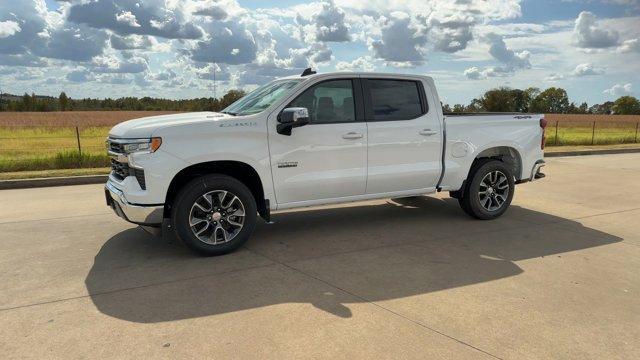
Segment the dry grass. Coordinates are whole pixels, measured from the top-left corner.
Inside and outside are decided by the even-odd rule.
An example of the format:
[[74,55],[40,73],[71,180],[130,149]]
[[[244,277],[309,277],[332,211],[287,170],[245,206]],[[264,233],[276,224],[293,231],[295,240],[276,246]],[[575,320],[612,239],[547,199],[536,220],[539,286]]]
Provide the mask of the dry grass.
[[0,112],[0,126],[70,126],[93,127],[112,126],[124,121],[137,118],[176,113],[169,111],[71,111],[67,112]]

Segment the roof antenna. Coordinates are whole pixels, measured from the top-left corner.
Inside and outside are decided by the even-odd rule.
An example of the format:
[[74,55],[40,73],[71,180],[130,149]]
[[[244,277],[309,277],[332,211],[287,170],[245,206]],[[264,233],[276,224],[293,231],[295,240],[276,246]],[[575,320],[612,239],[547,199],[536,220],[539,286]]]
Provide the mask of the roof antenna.
[[311,68],[306,68],[301,75],[301,77],[307,76],[310,75],[316,74],[317,72],[312,70]]

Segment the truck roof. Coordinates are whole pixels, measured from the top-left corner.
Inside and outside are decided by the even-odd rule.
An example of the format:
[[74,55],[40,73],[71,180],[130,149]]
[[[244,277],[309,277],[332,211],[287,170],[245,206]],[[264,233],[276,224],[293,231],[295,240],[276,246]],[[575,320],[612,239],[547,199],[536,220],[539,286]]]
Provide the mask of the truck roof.
[[[388,73],[384,72],[364,72],[342,71],[336,71],[334,72],[318,73],[304,76],[303,78],[307,79],[311,79],[319,77],[329,77],[333,75],[343,75],[348,74],[357,76],[376,77],[398,77],[415,78],[432,79],[431,77],[423,75],[417,74]],[[301,75],[293,75],[289,76],[283,77],[280,79],[290,79],[301,78]]]

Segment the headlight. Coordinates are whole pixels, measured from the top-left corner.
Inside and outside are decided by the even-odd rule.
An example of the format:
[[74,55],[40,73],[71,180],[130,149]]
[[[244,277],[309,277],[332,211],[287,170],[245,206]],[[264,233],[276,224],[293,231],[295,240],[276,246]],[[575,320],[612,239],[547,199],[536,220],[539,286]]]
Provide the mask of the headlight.
[[162,139],[158,137],[147,139],[135,139],[127,140],[122,143],[122,149],[126,155],[127,154],[145,152],[152,153],[156,151],[160,147],[162,143]]

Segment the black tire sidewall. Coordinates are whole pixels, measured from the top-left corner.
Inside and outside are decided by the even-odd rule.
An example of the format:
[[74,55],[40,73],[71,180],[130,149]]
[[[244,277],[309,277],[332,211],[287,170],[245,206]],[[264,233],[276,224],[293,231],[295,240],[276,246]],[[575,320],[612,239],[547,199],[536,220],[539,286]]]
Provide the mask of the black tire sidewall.
[[[464,200],[465,204],[464,211],[479,219],[486,220],[494,219],[499,217],[505,213],[509,207],[514,195],[515,189],[515,181],[513,175],[508,167],[503,162],[496,160],[490,160],[477,166],[472,179],[465,192],[465,196]],[[481,205],[478,197],[478,193],[481,181],[487,173],[497,170],[500,171],[506,175],[509,186],[509,193],[506,200],[503,204],[501,208],[495,211],[488,211]]]
[[[209,256],[222,255],[234,251],[247,241],[251,235],[255,227],[257,219],[257,209],[254,197],[249,189],[241,182],[231,177],[223,175],[207,175],[196,179],[185,185],[177,196],[177,200],[172,212],[172,218],[175,231],[179,239],[189,248],[200,255]],[[205,243],[199,240],[192,231],[189,225],[189,215],[194,202],[201,196],[206,193],[215,190],[223,190],[231,192],[238,197],[245,207],[245,217],[243,227],[240,232],[230,241],[226,243],[214,245]]]

